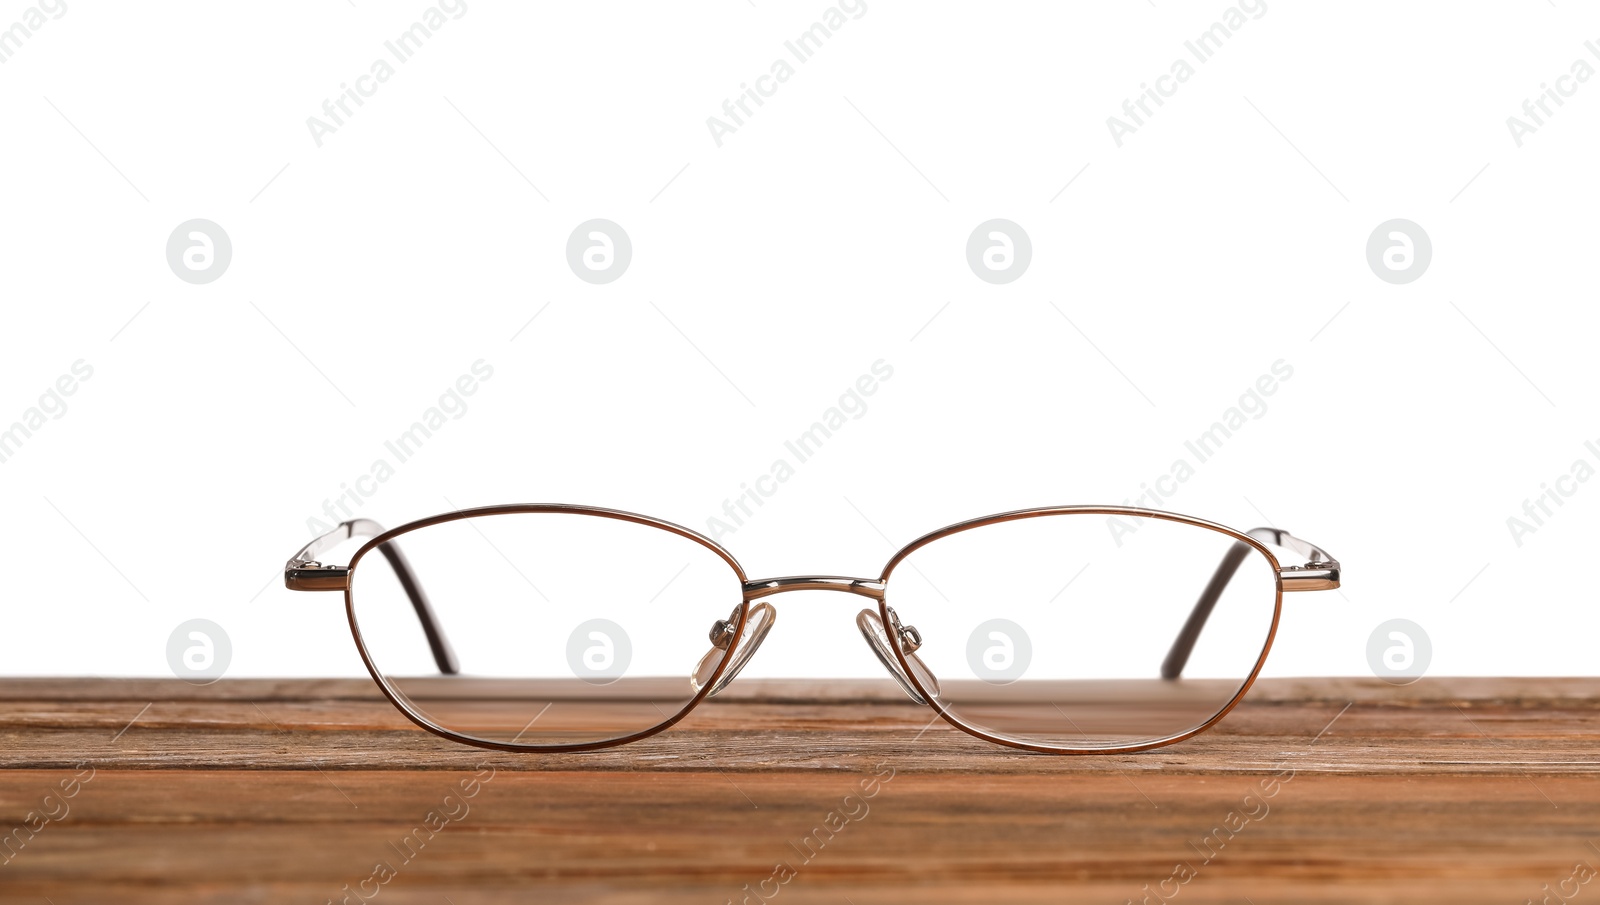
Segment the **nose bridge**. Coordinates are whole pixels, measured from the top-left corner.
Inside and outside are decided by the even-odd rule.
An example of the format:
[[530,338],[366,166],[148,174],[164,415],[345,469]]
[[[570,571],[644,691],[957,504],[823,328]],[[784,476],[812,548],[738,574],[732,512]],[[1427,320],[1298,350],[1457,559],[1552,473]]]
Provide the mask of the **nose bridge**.
[[743,586],[743,593],[746,600],[753,600],[789,591],[814,590],[843,592],[878,600],[883,598],[885,585],[881,580],[841,576],[811,575],[807,576],[790,576],[746,581]]

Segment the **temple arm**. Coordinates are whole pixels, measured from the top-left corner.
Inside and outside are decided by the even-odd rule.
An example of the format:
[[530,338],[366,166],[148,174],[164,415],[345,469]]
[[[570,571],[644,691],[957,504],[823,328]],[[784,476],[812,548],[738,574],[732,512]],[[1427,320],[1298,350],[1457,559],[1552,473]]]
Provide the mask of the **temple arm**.
[[[1164,679],[1175,679],[1180,676],[1214,607],[1237,570],[1254,548],[1244,542],[1236,542],[1227,552],[1200,596],[1162,664],[1161,674]],[[1340,581],[1340,563],[1320,548],[1278,529],[1265,527],[1252,529],[1244,534],[1261,542],[1291,550],[1307,559],[1306,565],[1282,567],[1279,572],[1284,591],[1305,591],[1337,589]]]
[[[370,519],[358,519],[342,523],[331,532],[311,541],[285,564],[285,586],[292,590],[312,591],[345,590],[349,588],[350,570],[347,566],[325,565],[317,560],[320,556],[345,541],[355,537],[373,537],[383,534],[385,529]],[[410,601],[421,624],[437,667],[442,674],[453,675],[459,672],[457,660],[411,567],[394,540],[379,545],[378,549],[386,558]]]

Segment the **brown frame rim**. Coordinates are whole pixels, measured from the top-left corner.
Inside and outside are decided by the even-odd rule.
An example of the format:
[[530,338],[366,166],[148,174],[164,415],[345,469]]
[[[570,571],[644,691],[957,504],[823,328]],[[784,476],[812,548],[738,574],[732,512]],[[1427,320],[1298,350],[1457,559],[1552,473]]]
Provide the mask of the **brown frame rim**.
[[[731,651],[736,650],[748,620],[750,601],[742,592],[748,578],[742,567],[728,551],[709,537],[672,522],[621,510],[573,504],[508,504],[470,508],[419,519],[386,531],[367,540],[352,556],[347,567],[349,576],[344,592],[347,617],[359,654],[369,673],[387,698],[414,724],[439,737],[480,748],[512,752],[571,753],[607,749],[648,738],[674,726],[706,698],[729,664]],[[739,617],[734,636],[725,649],[716,669],[695,695],[678,712],[659,724],[619,738],[590,742],[553,745],[543,745],[496,741],[463,734],[437,725],[422,717],[390,684],[373,662],[354,614],[353,586],[356,566],[366,554],[389,540],[426,527],[470,518],[512,514],[569,514],[609,518],[661,529],[698,543],[714,552],[732,568],[741,590],[736,605]]]
[[1092,505],[1067,505],[1017,510],[965,520],[925,534],[898,550],[886,564],[879,579],[884,584],[884,595],[879,601],[879,613],[884,625],[890,624],[889,580],[895,568],[910,554],[934,541],[975,528],[1017,520],[1058,515],[1121,515],[1143,518],[1153,518],[1214,530],[1252,547],[1266,558],[1274,571],[1275,597],[1272,621],[1262,649],[1250,673],[1232,699],[1206,722],[1183,733],[1144,743],[1114,747],[1076,748],[1031,744],[1001,737],[964,723],[924,688],[907,661],[897,632],[886,633],[902,671],[930,707],[949,724],[978,738],[996,744],[1038,753],[1070,756],[1133,753],[1171,745],[1192,738],[1222,720],[1247,694],[1263,667],[1274,641],[1281,616],[1283,588],[1282,568],[1276,557],[1262,543],[1238,530],[1206,520],[1170,512],[1132,507]]

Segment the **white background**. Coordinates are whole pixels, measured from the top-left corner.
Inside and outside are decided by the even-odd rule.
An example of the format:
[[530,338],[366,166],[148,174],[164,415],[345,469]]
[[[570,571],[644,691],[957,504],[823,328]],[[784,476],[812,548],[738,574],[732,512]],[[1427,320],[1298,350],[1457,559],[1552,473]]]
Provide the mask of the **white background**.
[[[1347,567],[1343,592],[1289,596],[1267,674],[1368,674],[1367,636],[1389,618],[1413,619],[1432,637],[1434,674],[1590,674],[1600,614],[1591,572],[1600,482],[1586,483],[1519,547],[1506,522],[1597,443],[1594,265],[1600,79],[1585,84],[1518,148],[1505,121],[1600,41],[1600,13],[1573,3],[1267,5],[1119,148],[1105,125],[1226,9],[1192,4],[868,4],[719,148],[705,122],[826,10],[823,2],[501,6],[472,1],[319,147],[305,125],[427,8],[401,4],[96,4],[72,0],[0,65],[4,325],[0,427],[21,415],[78,359],[94,368],[69,405],[0,466],[4,670],[13,674],[167,674],[166,637],[184,619],[211,618],[232,637],[232,675],[358,674],[339,598],[283,590],[280,565],[311,534],[306,524],[479,358],[495,370],[469,404],[358,511],[391,525],[458,507],[503,502],[580,502],[641,511],[700,529],[881,358],[894,377],[726,543],[752,576],[809,572],[874,575],[896,546],[957,519],[1032,505],[1131,501],[1279,359],[1294,376],[1163,507],[1244,528],[1274,523],[1329,548]],[[846,597],[816,594],[779,599],[780,624],[746,675],[772,674],[811,656],[820,674],[876,674]],[[607,286],[580,282],[564,260],[573,227],[598,216],[625,226],[635,249],[630,269]],[[1032,238],[1033,264],[1008,286],[979,281],[964,258],[968,234],[991,217],[1019,222]],[[1406,286],[1380,281],[1366,262],[1367,235],[1392,217],[1421,223],[1434,243],[1431,267]],[[190,218],[213,219],[232,237],[232,265],[206,286],[180,281],[164,258],[168,234]],[[24,20],[29,5],[0,5],[0,29]]]

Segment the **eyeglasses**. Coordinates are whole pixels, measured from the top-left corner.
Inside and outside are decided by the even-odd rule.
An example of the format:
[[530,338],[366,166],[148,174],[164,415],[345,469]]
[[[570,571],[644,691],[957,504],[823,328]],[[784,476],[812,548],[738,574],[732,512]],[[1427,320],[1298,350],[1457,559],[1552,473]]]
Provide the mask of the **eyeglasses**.
[[[1277,629],[1283,592],[1337,589],[1341,566],[1321,549],[1272,527],[1241,532],[1184,515],[1128,507],[1070,506],[1021,510],[965,521],[925,535],[893,554],[877,579],[812,575],[750,580],[734,557],[709,537],[665,521],[621,511],[572,505],[506,505],[441,514],[386,531],[370,519],[350,520],[304,547],[284,568],[288,589],[342,592],[359,653],[381,690],[412,722],[442,737],[490,749],[550,752],[592,750],[637,741],[669,728],[739,675],[776,622],[770,596],[801,590],[845,592],[870,600],[854,621],[871,650],[908,697],[968,733],[998,744],[1057,754],[1126,753],[1182,741],[1213,725],[1240,701],[1260,671]],[[368,538],[345,566],[323,564],[318,558],[351,538]],[[1305,565],[1281,566],[1268,545],[1305,557]]]

